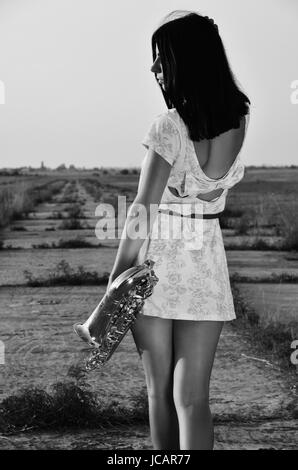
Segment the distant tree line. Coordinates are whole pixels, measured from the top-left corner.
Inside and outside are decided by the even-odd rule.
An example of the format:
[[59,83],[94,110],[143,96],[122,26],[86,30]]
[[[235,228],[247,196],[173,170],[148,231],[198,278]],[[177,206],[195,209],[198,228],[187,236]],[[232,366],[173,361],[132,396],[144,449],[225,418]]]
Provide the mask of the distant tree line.
[[[133,175],[138,175],[140,172],[140,168],[122,168],[124,169],[110,167],[106,168],[101,167],[101,168],[96,167],[92,168],[85,168],[75,167],[75,165],[71,165],[67,168],[65,164],[61,164],[54,169],[44,167],[44,169],[38,168],[28,167],[14,168],[6,168],[0,169],[0,176],[23,176],[27,174],[33,175],[34,174],[38,175],[42,171],[52,173],[50,172],[61,171],[65,172],[70,171],[84,171],[88,172],[92,171],[97,173],[98,177],[101,174],[109,175],[110,174]],[[293,165],[276,166],[264,165],[246,165],[247,170],[251,169],[258,170],[262,169],[267,170],[298,169],[298,165],[291,164]]]

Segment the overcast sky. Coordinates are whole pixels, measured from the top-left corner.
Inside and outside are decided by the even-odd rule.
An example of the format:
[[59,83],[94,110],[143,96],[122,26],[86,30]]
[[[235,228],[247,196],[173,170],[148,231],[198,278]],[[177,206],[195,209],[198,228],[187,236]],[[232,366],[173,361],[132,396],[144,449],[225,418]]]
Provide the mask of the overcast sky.
[[26,165],[39,166],[42,160],[46,166],[55,167],[62,163],[88,167],[101,166],[139,166],[147,150],[140,143],[154,117],[167,109],[161,92],[150,69],[152,64],[151,35],[161,18],[174,9],[194,10],[214,18],[226,48],[233,72],[252,102],[250,125],[241,159],[248,165],[277,165],[298,163],[298,104],[291,103],[291,83],[298,79],[298,0],[256,0],[146,1],[128,0],[124,1],[92,0],[0,0],[0,79],[5,85],[5,103],[0,105],[0,166],[16,167]]

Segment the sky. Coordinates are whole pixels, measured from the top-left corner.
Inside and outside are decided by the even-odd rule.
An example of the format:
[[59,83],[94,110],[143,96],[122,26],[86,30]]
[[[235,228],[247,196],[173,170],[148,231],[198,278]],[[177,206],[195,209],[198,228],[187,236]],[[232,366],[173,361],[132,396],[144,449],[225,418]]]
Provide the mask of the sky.
[[251,101],[251,116],[247,135],[241,158],[246,165],[289,165],[298,163],[298,99],[293,100],[292,84],[298,80],[298,0],[217,0],[161,1],[113,0],[0,0],[0,104],[0,167],[40,166],[42,160],[45,166],[54,168],[61,164],[90,168],[97,167],[140,167],[146,151],[141,142],[154,118],[167,109],[162,93],[150,70],[152,63],[151,36],[159,21],[169,12],[176,9],[192,10],[213,18],[218,26],[234,74]]

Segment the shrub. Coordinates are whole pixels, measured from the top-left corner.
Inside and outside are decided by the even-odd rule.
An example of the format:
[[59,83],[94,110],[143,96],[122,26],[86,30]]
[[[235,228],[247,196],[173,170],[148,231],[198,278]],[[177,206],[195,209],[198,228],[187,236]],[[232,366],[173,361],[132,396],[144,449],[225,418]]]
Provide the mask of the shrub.
[[32,245],[32,248],[37,249],[52,249],[67,248],[71,249],[80,248],[109,248],[109,245],[105,245],[101,243],[99,243],[95,245],[85,240],[79,236],[75,238],[67,240],[60,239],[58,243],[52,242],[51,244],[47,243],[35,244]]
[[0,189],[0,227],[4,227],[9,224],[12,220],[24,218],[29,212],[32,212],[35,206],[43,202],[49,202],[53,197],[56,194],[60,191],[65,184],[65,180],[57,180],[49,182],[36,186],[29,186],[29,183],[22,183],[4,188]]
[[273,321],[268,324],[263,323],[258,315],[251,306],[246,303],[240,293],[238,287],[232,282],[232,288],[235,305],[237,320],[233,325],[241,328],[243,335],[248,337],[256,349],[268,355],[272,361],[277,362],[277,361],[286,369],[291,369],[292,365],[290,361],[289,346],[294,339],[296,339],[297,329],[297,323],[294,322],[285,324],[277,321]]
[[72,218],[68,220],[64,220],[59,226],[58,229],[63,230],[78,230],[87,228],[87,227],[83,225],[79,219],[75,218]]
[[236,231],[238,235],[245,235],[247,234],[250,227],[250,224],[248,219],[247,216],[242,216],[240,219],[240,221]]
[[100,201],[103,193],[102,189],[102,185],[98,178],[86,178],[79,181],[81,182],[81,183],[87,192],[92,196],[95,201]]
[[76,203],[67,208],[67,212],[70,219],[80,219],[85,218],[85,216],[80,204]]
[[99,428],[103,429],[116,426],[148,423],[148,408],[144,390],[141,390],[140,396],[132,397],[133,406],[128,408],[123,407],[117,400],[113,400],[108,403],[102,401],[92,392],[88,388],[83,380],[70,379],[64,382],[54,383],[51,387],[52,393],[36,387],[25,387],[15,394],[4,399],[0,405],[0,432],[5,433],[38,429],[42,430],[49,429],[78,428]]
[[282,242],[282,249],[290,251],[298,251],[298,224],[296,220],[295,220],[291,226],[288,229],[284,238]]
[[79,266],[76,270],[71,267],[68,262],[62,259],[55,268],[53,272],[51,272],[47,278],[37,277],[33,276],[32,272],[25,270],[23,272],[28,285],[32,287],[50,286],[57,285],[98,285],[107,284],[109,277],[109,273],[106,272],[105,271],[101,277],[96,271],[88,272],[90,271],[85,271],[83,266]]

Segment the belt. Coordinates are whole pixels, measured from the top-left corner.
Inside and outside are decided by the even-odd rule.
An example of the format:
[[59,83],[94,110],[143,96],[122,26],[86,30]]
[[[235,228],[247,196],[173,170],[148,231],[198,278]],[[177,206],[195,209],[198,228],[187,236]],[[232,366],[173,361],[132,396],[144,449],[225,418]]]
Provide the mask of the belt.
[[167,213],[165,214],[172,215],[176,215],[182,217],[194,218],[209,219],[218,218],[224,211],[212,214],[208,214],[202,213],[203,214],[191,213],[190,215],[186,215],[176,212],[172,210],[166,209],[158,209],[158,212]]

